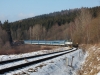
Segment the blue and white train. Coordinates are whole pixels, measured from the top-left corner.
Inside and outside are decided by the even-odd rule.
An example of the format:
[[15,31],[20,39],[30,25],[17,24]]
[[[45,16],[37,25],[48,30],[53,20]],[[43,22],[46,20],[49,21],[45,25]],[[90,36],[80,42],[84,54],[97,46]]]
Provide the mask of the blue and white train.
[[24,40],[24,44],[28,44],[41,45],[59,45],[63,46],[64,45],[72,45],[74,43],[70,42],[64,40],[60,40],[48,41],[44,41],[38,40],[40,41],[36,40]]

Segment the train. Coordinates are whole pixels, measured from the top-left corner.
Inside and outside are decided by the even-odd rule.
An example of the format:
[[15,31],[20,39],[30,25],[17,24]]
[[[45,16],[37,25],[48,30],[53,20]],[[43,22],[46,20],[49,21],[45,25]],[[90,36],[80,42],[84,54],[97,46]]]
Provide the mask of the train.
[[13,44],[14,45],[29,44],[38,45],[46,45],[59,46],[67,46],[74,47],[78,49],[79,45],[78,43],[74,43],[70,41],[62,40],[53,40],[49,41],[41,40],[22,40],[20,41],[14,41]]
[[58,45],[62,46],[71,45],[74,43],[70,42],[69,42],[65,40],[53,40],[49,41],[41,40],[24,40],[24,44],[28,44],[41,45]]

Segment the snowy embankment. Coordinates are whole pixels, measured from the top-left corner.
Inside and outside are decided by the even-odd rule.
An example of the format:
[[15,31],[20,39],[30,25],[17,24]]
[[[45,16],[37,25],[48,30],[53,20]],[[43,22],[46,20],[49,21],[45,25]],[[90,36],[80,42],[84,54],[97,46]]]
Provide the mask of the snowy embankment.
[[[80,67],[80,66],[82,63],[84,59],[84,54],[81,49],[78,50],[71,53],[60,56],[56,58],[50,59],[52,60],[45,61],[41,63],[39,63],[35,65],[31,65],[22,69],[16,70],[12,72],[7,73],[7,75],[11,75],[16,74],[22,75],[26,74],[33,75],[77,75],[76,72]],[[10,56],[4,55],[0,56],[1,57],[0,60],[2,61],[14,59],[19,58],[31,56],[42,54],[53,52],[57,51],[61,51],[64,50],[69,49],[68,47],[65,47],[61,48],[53,50],[48,50],[50,51],[46,50],[35,52],[29,53],[17,55],[8,55]]]
[[100,75],[100,44],[96,44],[94,45],[83,45],[83,48],[85,48],[86,54],[87,55],[86,59],[79,72],[80,75]]
[[[64,55],[57,58],[51,59],[53,60],[46,61],[38,65],[40,65],[40,66],[34,67],[33,68],[37,71],[35,72],[31,72],[33,73],[27,72],[31,75],[77,75],[77,71],[79,70],[82,63],[84,59],[84,54],[81,49],[77,50],[77,51]],[[40,67],[42,64],[44,65],[42,68]]]

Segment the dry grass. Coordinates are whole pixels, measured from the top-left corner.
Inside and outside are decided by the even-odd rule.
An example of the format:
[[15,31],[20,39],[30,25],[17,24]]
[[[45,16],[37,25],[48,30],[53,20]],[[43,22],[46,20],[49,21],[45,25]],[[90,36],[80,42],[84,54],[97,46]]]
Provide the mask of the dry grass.
[[[83,51],[84,49],[88,54],[88,55],[81,69],[81,70],[78,71],[78,75],[96,75],[99,71],[100,73],[100,44],[96,44],[98,45],[88,45],[80,46],[84,48]],[[86,47],[84,47],[84,46],[85,46]]]
[[8,49],[6,48],[0,49],[0,55],[5,55],[12,54],[16,54],[25,53],[38,51],[43,50],[50,50],[58,47],[56,46],[49,46],[35,45],[25,45],[24,44],[17,46],[13,46]]

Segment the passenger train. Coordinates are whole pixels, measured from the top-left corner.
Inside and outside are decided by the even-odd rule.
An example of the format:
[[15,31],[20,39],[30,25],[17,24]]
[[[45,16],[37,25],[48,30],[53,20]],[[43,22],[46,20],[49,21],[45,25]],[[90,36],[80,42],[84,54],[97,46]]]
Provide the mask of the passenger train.
[[64,45],[72,45],[74,43],[63,40],[58,40],[48,41],[36,40],[24,40],[24,44],[29,44],[42,45],[59,45],[63,46]]

